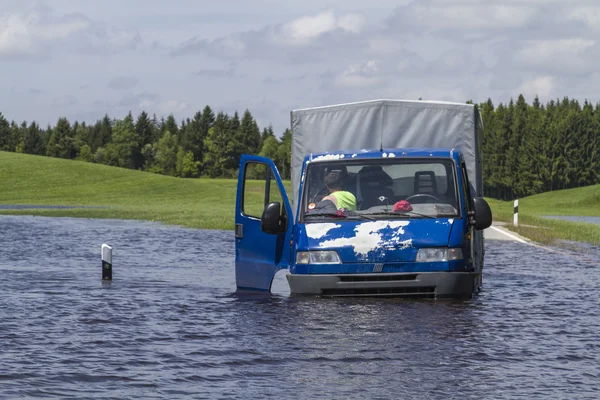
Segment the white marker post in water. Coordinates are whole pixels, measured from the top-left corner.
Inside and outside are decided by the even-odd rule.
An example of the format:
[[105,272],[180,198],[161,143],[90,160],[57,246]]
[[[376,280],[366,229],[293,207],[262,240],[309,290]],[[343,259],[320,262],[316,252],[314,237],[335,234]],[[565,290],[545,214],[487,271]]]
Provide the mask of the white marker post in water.
[[112,247],[104,243],[101,248],[102,268],[102,281],[112,281]]
[[516,227],[518,227],[518,199],[514,201],[514,212],[513,225]]

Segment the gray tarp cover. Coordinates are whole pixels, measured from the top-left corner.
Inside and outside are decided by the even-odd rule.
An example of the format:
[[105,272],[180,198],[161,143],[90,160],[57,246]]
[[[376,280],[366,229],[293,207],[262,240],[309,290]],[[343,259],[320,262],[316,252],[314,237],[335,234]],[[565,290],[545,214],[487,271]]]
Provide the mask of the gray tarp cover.
[[395,148],[456,148],[461,150],[464,155],[470,180],[473,184],[478,195],[483,195],[483,186],[481,168],[481,145],[483,129],[479,115],[475,107],[469,104],[423,101],[387,100],[376,100],[291,111],[292,145],[292,183],[292,202],[296,203],[297,199],[303,158],[310,153],[343,151],[348,152],[364,149]]

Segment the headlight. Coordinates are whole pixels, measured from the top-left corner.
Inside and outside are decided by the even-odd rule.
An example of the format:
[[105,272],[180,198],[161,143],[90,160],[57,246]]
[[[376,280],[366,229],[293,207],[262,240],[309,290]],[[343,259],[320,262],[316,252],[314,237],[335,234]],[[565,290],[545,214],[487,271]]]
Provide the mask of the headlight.
[[341,261],[337,252],[335,251],[311,251],[307,252],[297,252],[296,259],[296,264],[340,264]]
[[462,249],[458,248],[423,248],[418,251],[415,262],[434,262],[441,261],[458,260],[463,259]]

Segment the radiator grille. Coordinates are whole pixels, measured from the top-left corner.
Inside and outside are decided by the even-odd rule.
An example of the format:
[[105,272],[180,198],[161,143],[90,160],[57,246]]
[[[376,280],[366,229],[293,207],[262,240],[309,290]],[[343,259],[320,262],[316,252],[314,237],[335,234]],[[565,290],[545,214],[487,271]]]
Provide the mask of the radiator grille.
[[407,297],[430,298],[435,298],[435,286],[424,286],[422,287],[396,287],[374,288],[337,288],[323,289],[321,295],[324,296],[395,296]]
[[417,279],[418,274],[400,274],[396,275],[361,275],[343,276],[339,276],[340,282],[364,282],[387,281],[413,281]]

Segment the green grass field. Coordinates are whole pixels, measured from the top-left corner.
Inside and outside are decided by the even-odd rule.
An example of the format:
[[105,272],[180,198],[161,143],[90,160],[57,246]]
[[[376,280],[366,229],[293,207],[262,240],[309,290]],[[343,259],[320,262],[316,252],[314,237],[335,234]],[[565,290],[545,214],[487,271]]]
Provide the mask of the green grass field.
[[[237,181],[228,179],[182,179],[82,162],[4,152],[0,152],[0,204],[56,205],[71,206],[97,206],[103,208],[85,209],[46,209],[0,210],[0,214],[130,219],[148,220],[194,228],[215,229],[233,229],[233,223]],[[600,185],[547,193],[520,199],[519,212],[520,228],[514,230],[526,237],[539,242],[548,243],[555,239],[579,241],[600,245],[600,226],[545,219],[542,215],[573,215],[600,216]],[[496,220],[511,222],[513,214],[513,203],[488,199]],[[248,191],[258,205],[261,201],[257,183],[257,191]]]
[[0,204],[60,205],[77,206],[100,206],[106,208],[96,209],[58,209],[0,210],[4,214],[17,214],[98,218],[142,219],[195,228],[220,229],[233,229],[233,218],[237,183],[233,180],[209,179],[182,179],[89,163],[4,152],[0,152]]
[[519,228],[512,227],[514,201],[504,202],[492,199],[487,199],[492,209],[494,220],[508,222],[507,228],[540,243],[550,244],[556,239],[583,242],[600,245],[600,225],[596,225],[584,223],[578,223],[544,218],[544,216],[600,216],[600,185],[594,185],[580,188],[549,192],[519,199]]

